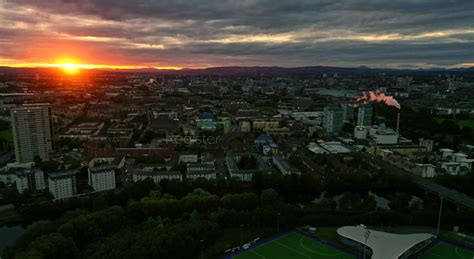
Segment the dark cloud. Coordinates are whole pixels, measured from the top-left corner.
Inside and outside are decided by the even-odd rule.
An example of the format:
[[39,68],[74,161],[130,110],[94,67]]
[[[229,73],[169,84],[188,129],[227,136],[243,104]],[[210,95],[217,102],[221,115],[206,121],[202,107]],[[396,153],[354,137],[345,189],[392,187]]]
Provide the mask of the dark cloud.
[[41,59],[52,59],[56,53],[72,52],[88,62],[136,65],[200,66],[219,65],[279,65],[286,66],[309,65],[329,65],[352,66],[364,65],[381,66],[421,66],[440,65],[449,66],[474,62],[474,1],[456,0],[363,0],[342,1],[324,0],[319,1],[229,0],[156,0],[50,0],[46,1],[18,0],[0,3],[0,59],[21,59],[37,62]]

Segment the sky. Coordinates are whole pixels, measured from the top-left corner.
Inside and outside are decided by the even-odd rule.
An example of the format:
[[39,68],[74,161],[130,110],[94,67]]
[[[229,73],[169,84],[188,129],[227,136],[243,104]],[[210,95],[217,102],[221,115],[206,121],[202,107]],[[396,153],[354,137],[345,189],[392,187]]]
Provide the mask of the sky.
[[11,66],[45,66],[67,62],[81,64],[85,67],[146,67],[169,68],[199,68],[217,66],[280,66],[289,67],[318,65],[325,66],[354,67],[361,66],[398,68],[474,66],[474,0],[349,0],[345,1],[315,0],[142,0],[0,0],[0,65]]

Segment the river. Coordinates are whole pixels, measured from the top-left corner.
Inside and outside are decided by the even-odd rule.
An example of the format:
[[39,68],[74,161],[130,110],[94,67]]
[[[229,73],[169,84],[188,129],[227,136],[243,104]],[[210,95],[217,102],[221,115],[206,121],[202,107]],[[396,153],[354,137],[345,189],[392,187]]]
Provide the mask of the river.
[[18,226],[6,226],[0,227],[0,255],[2,254],[4,249],[8,246],[12,245],[15,241],[18,236],[23,233],[24,229],[21,225],[16,225]]

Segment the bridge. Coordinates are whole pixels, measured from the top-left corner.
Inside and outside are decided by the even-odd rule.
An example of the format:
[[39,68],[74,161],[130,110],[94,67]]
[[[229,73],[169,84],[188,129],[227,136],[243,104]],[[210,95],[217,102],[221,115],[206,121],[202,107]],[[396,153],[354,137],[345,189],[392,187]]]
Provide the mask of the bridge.
[[474,209],[474,200],[473,198],[461,193],[443,186],[432,181],[418,176],[411,173],[403,169],[382,160],[372,155],[366,153],[358,152],[357,151],[356,156],[380,167],[388,171],[406,175],[411,177],[414,183],[418,185],[421,188],[429,192],[439,196],[446,200],[448,200],[460,206],[466,207],[470,209]]

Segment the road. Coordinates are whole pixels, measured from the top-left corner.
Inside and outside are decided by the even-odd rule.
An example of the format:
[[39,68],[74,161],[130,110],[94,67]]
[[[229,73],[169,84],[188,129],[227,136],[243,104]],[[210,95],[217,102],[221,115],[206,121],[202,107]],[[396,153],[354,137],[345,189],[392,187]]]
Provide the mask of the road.
[[0,155],[0,166],[7,163],[9,160],[13,158],[14,154],[14,152],[12,151],[8,152],[5,153],[1,154]]
[[466,208],[474,209],[474,199],[464,194],[458,192],[454,190],[447,188],[432,181],[415,175],[403,169],[393,165],[367,153],[357,152],[356,155],[361,158],[369,162],[377,165],[386,170],[397,173],[407,175],[411,177],[414,183],[416,183],[419,187],[436,195],[441,196],[445,199],[450,201],[458,205],[468,207]]

